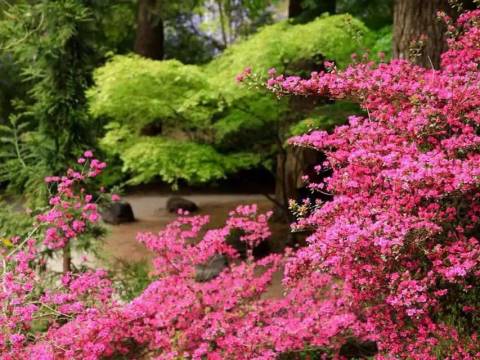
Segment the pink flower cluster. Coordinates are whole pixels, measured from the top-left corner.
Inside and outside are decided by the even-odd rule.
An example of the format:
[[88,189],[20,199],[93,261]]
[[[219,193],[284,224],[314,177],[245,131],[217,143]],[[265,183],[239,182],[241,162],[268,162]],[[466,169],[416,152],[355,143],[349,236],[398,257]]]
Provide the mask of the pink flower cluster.
[[319,271],[330,275],[350,290],[351,310],[359,319],[355,326],[363,329],[363,335],[377,342],[379,349],[378,359],[406,358],[413,359],[480,359],[480,343],[478,339],[480,311],[480,93],[480,10],[462,14],[458,22],[458,36],[449,40],[450,49],[442,56],[441,70],[425,69],[400,60],[377,65],[371,62],[356,64],[343,71],[333,69],[326,73],[313,73],[309,79],[271,75],[267,87],[280,95],[327,96],[337,100],[347,99],[359,102],[367,116],[350,118],[348,125],[337,127],[333,134],[317,131],[291,139],[291,143],[325,151],[333,172],[327,187],[334,195],[334,199],[298,222],[297,228],[306,227],[315,231],[308,239],[309,246],[299,251],[286,265],[286,282],[309,277]]
[[[86,193],[86,182],[100,173],[106,164],[94,159],[91,151],[86,151],[83,158],[78,161],[84,168],[80,171],[69,169],[65,176],[52,176],[45,179],[53,192],[49,202],[49,209],[38,216],[32,230],[24,240],[17,238],[12,240],[13,245],[6,249],[1,249],[3,259],[0,277],[0,359],[54,359],[48,342],[30,350],[30,345],[48,335],[50,331],[58,330],[65,322],[110,310],[114,304],[112,300],[112,287],[105,271],[99,270],[75,274],[69,273],[57,280],[45,271],[45,259],[43,249],[56,250],[62,249],[71,241],[85,234],[99,219],[97,206],[92,200],[92,195]],[[40,329],[48,330],[45,334]],[[64,343],[57,346],[69,345]]]
[[[327,73],[315,73],[308,79],[278,77],[272,69],[268,86],[278,93],[357,100],[368,115],[351,117],[348,125],[339,127],[331,134],[317,131],[291,139],[294,144],[320,149],[328,154],[328,163],[319,164],[318,169],[332,167],[333,173],[326,186],[311,184],[311,189],[334,193],[333,201],[317,204],[293,226],[312,230],[305,248],[242,262],[226,240],[234,231],[240,231],[240,240],[252,247],[269,237],[268,214],[258,214],[254,206],[239,207],[231,213],[223,227],[207,230],[208,216],[181,216],[158,234],[140,234],[137,238],[155,253],[152,284],[129,304],[115,302],[110,281],[102,270],[67,275],[49,284],[42,276],[39,247],[33,236],[15,242],[14,248],[5,254],[0,281],[0,356],[1,360],[135,358],[143,356],[156,359],[275,359],[284,353],[310,348],[322,349],[324,358],[337,358],[347,337],[375,341],[378,347],[377,359],[480,359],[478,333],[480,329],[480,168],[480,10],[461,15],[456,39],[451,39],[440,70],[425,69],[399,60],[387,64],[359,63],[340,73],[332,66]],[[78,185],[86,176],[70,170],[65,178],[48,179],[56,182],[60,196],[53,196],[50,211],[39,218],[47,227],[46,245],[55,251],[84,230],[84,224],[97,221],[91,200]],[[196,282],[197,267],[220,253],[231,259],[228,265],[211,281]],[[284,293],[280,298],[265,295],[274,273],[284,268]],[[86,177],[100,172],[104,164],[91,159]],[[93,154],[85,153],[79,164],[86,164]],[[248,70],[240,80],[253,76]]]
[[[266,239],[270,234],[267,222],[270,214],[258,214],[255,205],[239,207],[231,212],[224,227],[216,229],[205,229],[209,216],[181,216],[158,234],[139,234],[137,238],[156,254],[153,265],[155,279],[141,295],[128,304],[120,304],[112,299],[112,287],[103,270],[63,275],[54,285],[38,292],[40,275],[34,268],[36,249],[34,241],[28,241],[29,257],[19,256],[22,261],[11,261],[12,271],[3,275],[2,280],[9,292],[0,292],[1,299],[5,300],[0,318],[1,337],[0,346],[2,360],[25,359],[96,359],[120,356],[132,358],[142,351],[157,359],[191,358],[196,359],[224,359],[234,354],[235,359],[274,359],[281,353],[293,350],[302,350],[306,344],[333,349],[341,345],[340,333],[355,331],[355,316],[347,310],[345,287],[336,285],[331,276],[319,273],[299,281],[296,287],[286,288],[282,298],[267,298],[265,294],[274,274],[283,265],[283,256],[279,254],[270,255],[260,260],[249,258],[247,262],[240,261],[235,249],[225,242],[231,231],[242,229],[241,240],[253,246]],[[205,262],[216,254],[224,254],[231,259],[230,264],[215,278],[207,282],[198,282],[195,278],[196,266]],[[45,329],[40,332],[33,330],[42,318]]]
[[93,152],[88,150],[84,153],[84,157],[80,158],[78,162],[84,166],[80,172],[73,169],[68,169],[66,176],[55,176],[47,177],[45,180],[50,186],[55,187],[56,194],[49,199],[50,209],[45,213],[38,216],[38,220],[45,229],[44,245],[51,250],[65,247],[70,240],[75,238],[84,233],[90,224],[94,224],[98,222],[100,218],[97,205],[93,201],[93,196],[87,193],[82,186],[89,178],[93,178],[100,174],[102,170],[106,167],[105,163],[93,158]]

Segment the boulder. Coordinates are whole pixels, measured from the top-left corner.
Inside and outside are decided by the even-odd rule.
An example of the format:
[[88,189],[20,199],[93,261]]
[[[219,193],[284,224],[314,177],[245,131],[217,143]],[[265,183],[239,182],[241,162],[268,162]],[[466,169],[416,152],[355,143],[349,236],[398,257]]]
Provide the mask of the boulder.
[[195,280],[198,282],[206,282],[211,280],[218,276],[228,265],[228,260],[226,256],[219,254],[213,256],[204,264],[197,265],[195,268]]
[[107,223],[116,225],[118,224],[131,222],[135,221],[135,219],[131,205],[127,202],[114,202],[101,209],[101,214],[103,221]]
[[362,341],[358,339],[354,338],[350,338],[340,347],[340,356],[346,359],[365,359],[374,357],[378,352],[378,348],[376,342],[372,341]]
[[[245,259],[247,256],[247,247],[246,242],[240,240],[240,236],[241,237],[243,233],[240,229],[235,229],[228,235],[225,241],[229,245],[235,249],[239,254],[241,259]],[[266,256],[270,254],[271,250],[270,244],[266,240],[259,243],[252,251],[254,258],[258,259]]]
[[185,211],[192,212],[194,212],[198,210],[198,206],[192,201],[178,196],[171,196],[167,201],[166,207],[168,211],[172,213],[176,213],[181,209]]

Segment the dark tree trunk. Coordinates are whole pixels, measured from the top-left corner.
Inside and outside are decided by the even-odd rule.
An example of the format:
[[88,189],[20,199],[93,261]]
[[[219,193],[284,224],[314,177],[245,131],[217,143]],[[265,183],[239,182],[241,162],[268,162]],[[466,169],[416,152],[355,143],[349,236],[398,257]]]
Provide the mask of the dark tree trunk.
[[70,244],[67,244],[63,249],[63,273],[65,274],[69,272],[71,272],[72,263],[72,259],[71,254]]
[[148,58],[159,60],[163,59],[164,55],[164,28],[162,19],[158,16],[155,15],[154,11],[156,3],[156,0],[139,0],[138,5],[137,24],[136,37],[134,46],[134,50],[136,53]]
[[[307,148],[292,146],[285,146],[288,124],[295,122],[313,111],[318,106],[329,102],[326,98],[317,99],[302,97],[292,97],[289,101],[289,107],[295,117],[283,119],[282,124],[277,129],[277,134],[276,143],[278,150],[276,162],[275,187],[276,216],[292,223],[295,219],[288,210],[289,200],[293,199],[297,201],[305,198],[305,194],[311,193],[305,189],[305,185],[301,179],[302,175],[306,175],[312,167],[319,164],[325,160],[321,152]],[[289,64],[289,68],[294,74],[298,74],[302,72],[309,74],[313,71],[324,71],[324,58],[320,53],[312,58],[306,59]],[[298,114],[302,114],[299,118]]]
[[[450,5],[448,0],[395,0],[394,5],[394,16],[393,53],[395,58],[405,59],[409,59],[422,66],[438,68],[440,64],[440,56],[446,49],[446,43],[445,34],[446,28],[445,24],[437,19],[437,11],[443,11],[454,18],[458,15]],[[471,0],[463,1],[464,9],[471,9],[473,4]]]
[[[277,205],[277,212],[280,212],[284,220],[291,223],[295,220],[288,210],[290,199],[301,202],[305,191],[305,185],[301,178],[302,176],[307,174],[314,166],[320,164],[323,155],[319,151],[306,148],[287,146],[277,155],[276,179],[275,190],[275,197]],[[319,179],[312,178],[312,182]]]
[[291,0],[289,1],[288,16],[289,18],[293,18],[297,17],[303,12],[302,1],[303,0]]
[[316,17],[326,12],[334,14],[336,10],[336,0],[315,0],[313,7],[311,4],[309,7],[303,6],[305,0],[289,0],[289,12],[288,14],[289,18],[300,18],[302,22],[306,22],[312,20]]

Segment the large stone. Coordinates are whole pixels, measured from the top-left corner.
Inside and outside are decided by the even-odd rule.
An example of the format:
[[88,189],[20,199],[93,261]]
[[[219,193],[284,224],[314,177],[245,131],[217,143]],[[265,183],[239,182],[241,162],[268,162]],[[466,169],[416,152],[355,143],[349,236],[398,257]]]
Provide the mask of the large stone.
[[178,196],[171,196],[167,201],[166,207],[169,212],[173,213],[177,213],[180,209],[186,211],[190,212],[194,212],[198,210],[198,206],[192,201]]
[[204,264],[197,265],[195,268],[195,280],[198,282],[206,282],[211,280],[218,276],[228,265],[228,260],[225,256],[220,254],[216,254],[209,259],[209,261]]
[[116,225],[118,224],[131,222],[135,221],[135,219],[131,205],[127,202],[114,202],[101,209],[101,214],[103,221],[107,223]]
[[347,359],[364,359],[371,358],[378,353],[378,348],[376,342],[372,341],[362,341],[358,339],[354,338],[350,338],[340,347],[340,356]]
[[[240,238],[243,234],[243,230],[235,229],[228,235],[225,241],[229,245],[235,249],[243,260],[247,257],[247,245],[245,241],[240,240]],[[271,253],[271,249],[270,244],[266,241],[262,241],[254,248],[252,252],[254,257],[256,259],[265,257]]]
[[[354,338],[349,338],[341,347],[339,353],[341,359],[349,360],[370,359],[374,357],[378,352],[377,344],[372,341],[364,341],[364,342]],[[301,358],[304,359],[332,359],[327,354],[325,350],[321,348],[313,348],[311,349],[305,349],[301,352],[305,355],[299,358],[299,351],[294,351],[282,353],[278,356],[278,360],[296,360]]]

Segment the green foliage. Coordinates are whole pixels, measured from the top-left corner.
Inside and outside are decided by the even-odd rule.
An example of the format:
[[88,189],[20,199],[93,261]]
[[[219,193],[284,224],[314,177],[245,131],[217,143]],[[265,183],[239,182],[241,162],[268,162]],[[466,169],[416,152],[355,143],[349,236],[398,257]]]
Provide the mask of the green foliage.
[[91,113],[95,116],[106,116],[128,125],[131,129],[139,131],[146,125],[159,119],[163,122],[170,122],[174,125],[184,127],[203,127],[216,109],[210,109],[214,94],[206,77],[198,66],[190,65],[184,65],[175,60],[159,61],[151,60],[134,55],[129,56],[117,56],[95,72],[95,82],[98,86],[89,91]]
[[206,18],[212,18],[211,15],[215,14],[212,20],[203,21],[202,27],[211,32],[216,32],[221,34],[222,42],[225,47],[237,40],[241,37],[246,36],[254,32],[259,25],[270,23],[272,15],[270,10],[270,6],[280,1],[278,0],[215,0],[213,1],[203,1],[203,14],[210,13]]
[[145,261],[139,261],[137,262],[121,262],[113,266],[117,269],[116,270],[114,275],[116,287],[122,299],[126,301],[130,301],[142,293],[145,289],[152,281],[150,274],[149,263]]
[[25,81],[31,84],[30,95],[33,101],[25,111],[38,122],[41,129],[50,140],[55,137],[56,147],[52,160],[58,159],[60,147],[71,149],[73,143],[79,143],[78,139],[86,129],[86,114],[83,110],[83,93],[88,85],[88,72],[92,69],[93,65],[88,56],[93,50],[91,42],[79,35],[82,28],[88,33],[92,20],[89,14],[89,9],[81,5],[76,1],[60,1],[56,2],[44,2],[34,6],[18,6],[10,9],[10,17],[17,21],[5,20],[1,25],[2,33],[6,39],[5,46],[15,57],[22,68],[22,74]]
[[14,109],[13,100],[25,96],[26,89],[20,78],[20,69],[10,54],[0,53],[0,123],[3,124],[7,123],[9,115]]
[[[216,144],[229,148],[238,147],[240,142],[248,143],[252,146],[266,136],[273,136],[272,131],[275,129],[276,123],[284,114],[288,110],[286,101],[279,101],[269,94],[259,94],[252,92],[231,102],[229,107],[223,112],[219,118],[212,126],[215,133]],[[256,131],[261,131],[261,134],[255,134]]]
[[302,11],[298,14],[294,14],[295,16],[293,20],[298,23],[305,23],[311,21],[317,17],[327,13],[331,15],[336,13],[336,0],[324,0],[320,1],[316,0],[300,0],[300,4]]
[[342,13],[349,13],[360,19],[371,29],[377,30],[392,24],[393,16],[393,0],[337,0],[337,12]]
[[146,183],[158,177],[169,183],[175,184],[180,178],[192,184],[205,182],[223,178],[229,173],[257,165],[260,161],[259,157],[251,153],[235,153],[226,155],[218,153],[212,146],[184,141],[179,141],[158,137],[139,137],[132,146],[126,149],[122,157],[124,164],[124,171],[130,172],[134,175],[129,182],[133,184]]
[[[480,305],[480,289],[478,277],[473,277],[469,279],[469,283],[473,284],[471,291],[466,291],[461,285],[455,284],[445,284],[445,288],[447,288],[448,292],[444,299],[442,299],[442,303],[445,304],[445,310],[434,315],[438,320],[446,323],[454,327],[458,331],[460,335],[469,334],[474,329],[480,329],[480,320],[471,309],[477,309]],[[470,310],[466,310],[465,307],[470,307]]]
[[279,360],[319,360],[327,358],[328,351],[320,348],[315,348],[311,349],[306,349],[293,352],[284,353],[279,356]]
[[32,131],[30,122],[23,117],[14,115],[10,115],[8,124],[4,125],[0,125],[0,183],[6,184],[7,193],[11,195],[22,193],[26,194],[27,205],[33,207],[44,206],[44,201],[47,197],[47,189],[44,183],[44,177],[48,175],[48,163],[47,165],[48,154],[44,153],[45,147],[37,131]]
[[[163,21],[165,39],[164,50],[166,59],[176,59],[188,64],[206,63],[219,51],[223,50],[233,42],[256,31],[259,26],[272,22],[273,14],[273,9],[271,5],[276,3],[280,0],[184,0],[180,1],[162,0],[153,0],[148,3],[150,16],[154,22]],[[130,6],[131,10],[135,11],[136,6]],[[130,5],[137,3],[139,1],[131,1]]]
[[393,56],[393,41],[392,26],[386,26],[376,32],[376,40],[373,46],[371,51],[374,58],[381,52],[385,54],[385,60],[390,60]]
[[125,53],[129,51],[134,40],[136,16],[134,1],[96,0],[93,5],[93,15],[100,30],[97,39],[97,45],[102,46],[108,51],[115,53]]
[[355,114],[361,114],[362,112],[357,104],[346,102],[337,102],[333,104],[323,106],[315,111],[307,118],[293,124],[289,130],[289,136],[294,136],[304,134],[314,130],[332,130],[337,125],[346,122],[348,116]]
[[257,33],[246,40],[235,44],[230,47],[220,56],[205,66],[205,70],[212,82],[223,89],[235,94],[241,93],[233,80],[238,73],[242,72],[249,65],[254,71],[265,73],[270,68],[276,68],[279,73],[289,73],[301,61],[312,59],[319,55],[326,59],[334,60],[339,67],[345,67],[350,61],[350,55],[355,52],[364,50],[370,46],[373,36],[365,26],[358,20],[353,18],[349,15],[338,15],[334,16],[325,16],[306,24],[294,25],[287,21],[283,21],[263,28]]
[[[21,79],[29,89],[27,98],[21,106],[16,107],[14,117],[27,122],[29,131],[21,136],[12,137],[9,145],[4,141],[4,152],[15,154],[0,166],[0,175],[12,186],[19,187],[30,200],[45,201],[44,194],[37,191],[46,174],[56,174],[64,171],[67,166],[72,163],[85,147],[91,147],[95,142],[95,127],[86,109],[85,90],[91,85],[91,72],[101,59],[104,26],[97,22],[95,8],[80,0],[62,0],[18,4],[9,8],[0,24],[0,36],[4,52],[11,55],[21,70]],[[106,1],[98,1],[95,6],[104,6]],[[25,130],[18,125],[17,131]],[[4,134],[9,131],[3,127]]]
[[2,200],[0,203],[0,249],[6,247],[8,248],[13,246],[11,239],[14,236],[18,236],[23,237],[31,230],[34,219],[30,215],[25,212],[21,212],[13,206]]
[[[308,67],[312,69],[322,67],[324,59],[334,59],[340,67],[348,63],[352,52],[363,50],[373,42],[373,36],[362,23],[348,15],[322,17],[308,24],[295,25],[285,21],[265,27],[249,38],[233,45],[211,62],[203,66],[185,65],[176,60],[158,61],[144,59],[134,55],[113,57],[108,63],[94,72],[95,85],[88,93],[91,114],[97,118],[108,120],[107,132],[101,143],[103,148],[122,162],[124,172],[133,175],[131,183],[143,183],[158,178],[173,184],[181,179],[191,183],[207,182],[225,177],[229,173],[250,167],[270,163],[273,155],[282,147],[292,124],[302,119],[311,111],[311,107],[294,106],[294,102],[287,99],[280,101],[270,94],[263,94],[235,83],[235,76],[251,65],[255,71],[265,74],[269,68],[276,67],[279,72],[298,73]],[[338,118],[327,118],[330,114],[324,114],[323,124],[333,124]]]

